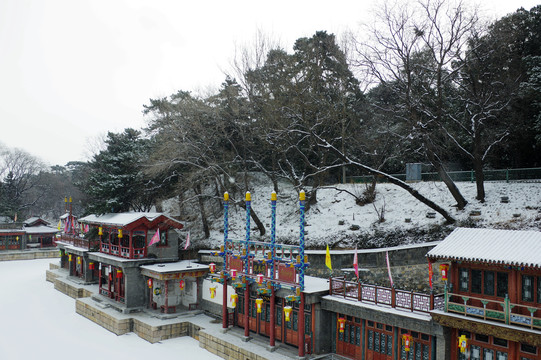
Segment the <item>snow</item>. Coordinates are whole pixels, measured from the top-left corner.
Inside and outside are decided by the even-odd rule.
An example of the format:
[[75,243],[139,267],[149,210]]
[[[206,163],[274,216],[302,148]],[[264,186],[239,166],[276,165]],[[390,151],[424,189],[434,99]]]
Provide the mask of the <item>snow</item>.
[[541,267],[541,232],[537,231],[504,230],[494,229],[475,229],[457,228],[443,241],[434,248],[428,252],[427,256],[431,258],[440,259],[448,259],[494,263],[519,266]]
[[118,336],[76,313],[74,300],[54,289],[53,284],[45,281],[45,272],[51,262],[51,259],[0,262],[0,273],[4,274],[2,297],[0,299],[0,318],[2,322],[0,329],[0,359],[18,360],[35,359],[64,359],[93,360],[99,357],[114,359],[152,359],[169,359],[178,358],[180,353],[199,360],[217,360],[221,358],[199,347],[198,341],[190,337],[184,337],[167,340],[152,344],[140,338],[134,333]]
[[[409,184],[417,191],[442,207],[458,221],[453,226],[446,225],[444,218],[437,212],[435,218],[428,218],[426,213],[434,211],[414,198],[402,188],[388,183],[378,184],[376,188],[377,193],[375,203],[362,206],[357,206],[352,195],[329,188],[317,190],[317,202],[306,213],[306,230],[305,243],[307,249],[324,249],[327,244],[332,245],[330,249],[354,249],[363,237],[369,239],[368,247],[381,247],[441,240],[456,227],[468,227],[539,230],[541,223],[541,182],[485,182],[486,202],[482,204],[476,200],[476,184],[472,182],[457,182],[456,185],[469,203],[464,210],[457,210],[455,201],[446,187],[442,182],[420,182]],[[285,182],[280,182],[277,205],[277,225],[276,230],[277,242],[298,243],[299,235],[299,206],[298,195],[292,186]],[[270,216],[271,212],[270,199],[272,186],[262,175],[252,174],[251,206],[265,226],[267,233],[261,238],[252,220],[251,239],[257,241],[270,241]],[[186,224],[186,229],[191,230],[192,237],[200,248],[218,248],[223,242],[223,215],[213,203],[213,215],[210,219],[211,235],[209,240],[202,240],[201,222],[199,218]],[[245,239],[245,211],[240,207],[229,205],[229,239]],[[361,195],[365,188],[364,184],[338,184],[333,186]],[[172,215],[179,215],[178,198],[164,203],[166,212]],[[380,242],[386,235],[393,232],[403,233],[405,238],[389,243]],[[433,230],[439,228],[447,229],[446,234],[433,237],[428,236]],[[243,198],[244,194],[229,192],[231,199],[230,204]],[[378,222],[378,212],[384,209],[385,222]],[[509,197],[509,203],[500,203],[503,196]],[[474,210],[482,212],[480,216],[469,215]],[[358,225],[360,230],[350,230],[351,225]],[[425,236],[416,236],[423,232]]]
[[173,272],[171,273],[181,272],[201,270],[208,270],[209,266],[201,264],[196,263],[195,260],[183,260],[178,262],[166,263],[159,263],[151,265],[147,265],[139,266],[144,269],[158,273],[168,273]]

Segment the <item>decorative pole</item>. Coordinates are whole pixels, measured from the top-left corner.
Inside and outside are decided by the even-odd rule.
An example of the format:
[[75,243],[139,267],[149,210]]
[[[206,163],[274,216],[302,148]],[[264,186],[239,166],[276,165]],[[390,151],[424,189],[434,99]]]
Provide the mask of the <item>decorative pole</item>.
[[229,197],[228,192],[224,192],[224,241],[223,258],[223,262],[222,277],[223,283],[222,314],[222,328],[227,330],[228,326],[228,321],[227,298],[227,268],[228,270],[227,261],[227,251],[228,229],[228,213]]
[[245,200],[246,206],[246,233],[244,265],[244,275],[243,280],[245,283],[245,300],[244,307],[245,305],[244,313],[244,335],[246,340],[250,339],[249,338],[249,332],[250,328],[249,321],[249,314],[250,292],[250,285],[247,275],[249,271],[249,258],[248,254],[250,237],[250,216],[251,200],[251,196],[250,192],[246,192]]
[[305,229],[304,231],[305,217],[305,193],[302,189],[299,194],[300,214],[300,248],[299,252],[301,265],[300,267],[299,282],[301,292],[304,291],[304,286],[305,264],[304,244],[305,240],[304,235]]
[[302,189],[299,194],[300,214],[300,260],[300,272],[299,277],[300,293],[297,295],[300,295],[299,313],[298,334],[298,354],[299,358],[304,358],[305,354],[305,335],[304,337],[305,329],[305,319],[304,308],[305,302],[304,295],[304,276],[305,270],[304,247],[304,234],[305,212],[305,193]]
[[[273,191],[271,194],[271,270],[270,279],[273,280],[275,279],[275,249],[276,227],[276,203],[277,197],[276,192]],[[275,319],[276,315],[275,302],[275,290],[274,283],[271,287],[270,308],[270,344],[271,348],[275,348]]]
[[245,255],[244,264],[244,273],[247,275],[249,271],[249,255],[248,257],[249,252],[250,230],[250,220],[251,200],[251,196],[250,192],[246,192],[245,200],[246,208],[246,233],[245,248],[245,252],[244,257]]
[[272,258],[271,267],[271,274],[270,278],[275,280],[275,251],[276,229],[276,207],[277,197],[276,192],[273,191],[271,194],[271,260]]

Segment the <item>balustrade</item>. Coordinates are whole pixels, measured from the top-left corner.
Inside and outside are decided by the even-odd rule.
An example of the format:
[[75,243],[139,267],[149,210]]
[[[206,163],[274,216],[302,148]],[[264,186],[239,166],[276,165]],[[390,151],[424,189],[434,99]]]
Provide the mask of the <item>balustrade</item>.
[[427,313],[431,310],[436,309],[443,309],[444,299],[443,294],[436,295],[432,294],[426,294],[368,284],[363,284],[359,282],[347,281],[342,277],[330,279],[330,295],[337,296],[361,302],[374,304],[382,306]]

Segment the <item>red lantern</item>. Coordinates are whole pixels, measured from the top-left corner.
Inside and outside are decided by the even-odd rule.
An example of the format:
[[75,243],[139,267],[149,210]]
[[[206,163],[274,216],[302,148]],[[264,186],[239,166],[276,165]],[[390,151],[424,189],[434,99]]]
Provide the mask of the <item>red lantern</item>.
[[152,278],[150,278],[147,280],[147,284],[149,288],[152,288],[153,284],[153,282]]
[[345,326],[345,322],[346,322],[345,318],[338,318],[339,328],[339,332],[342,333],[344,332]]
[[215,263],[211,263],[209,264],[209,268],[211,272],[211,273],[215,273],[216,269],[216,265]]
[[411,347],[411,335],[407,334],[404,334],[402,338],[403,338],[403,342],[405,349],[405,351],[409,352]]
[[116,278],[121,278],[123,275],[122,270],[118,269],[116,273]]
[[235,269],[231,269],[231,277],[234,281],[237,275],[237,270]]
[[263,284],[263,280],[264,276],[263,274],[257,274],[256,277],[257,278],[257,282],[259,285]]
[[442,264],[439,266],[440,272],[441,270],[442,279],[443,281],[447,281],[448,279],[448,274],[449,264]]
[[89,263],[89,268],[90,270],[94,270],[95,268],[95,264],[92,262]]
[[184,280],[180,280],[179,283],[180,290],[184,290],[185,286],[185,282]]

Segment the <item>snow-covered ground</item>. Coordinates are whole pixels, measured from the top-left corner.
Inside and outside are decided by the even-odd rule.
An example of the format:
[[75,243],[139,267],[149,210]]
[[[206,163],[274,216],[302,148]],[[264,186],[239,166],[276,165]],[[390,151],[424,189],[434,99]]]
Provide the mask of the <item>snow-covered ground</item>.
[[[453,225],[446,227],[444,218],[437,212],[435,218],[428,218],[426,213],[434,211],[418,201],[403,189],[391,184],[378,184],[375,204],[357,206],[353,197],[345,192],[330,188],[319,190],[317,194],[318,201],[306,214],[306,247],[311,248],[325,248],[326,244],[333,244],[335,248],[352,248],[361,243],[361,238],[370,239],[370,247],[397,245],[396,235],[393,243],[378,243],[377,238],[383,238],[390,233],[406,234],[404,243],[420,242],[434,240],[440,240],[444,238],[430,238],[430,233],[443,228],[449,232],[457,226],[509,229],[522,229],[539,230],[541,226],[541,182],[485,182],[486,203],[479,203],[476,199],[476,184],[471,182],[457,182],[456,184],[465,198],[469,202],[465,210],[457,210],[455,206],[456,202],[442,182],[421,182],[410,184],[414,189],[443,208],[458,221]],[[280,183],[277,206],[277,241],[295,241],[299,231],[298,196],[292,187],[286,183]],[[255,176],[251,190],[252,206],[267,229],[267,233],[263,238],[259,238],[253,220],[251,234],[254,240],[268,240],[270,233],[270,197],[272,190],[270,183],[260,176]],[[198,247],[206,247],[217,248],[223,240],[223,219],[217,205],[211,215],[211,240],[203,242],[199,219],[187,224],[187,229],[192,228],[191,239],[199,242]],[[243,208],[230,206],[229,238],[245,239],[245,212]],[[359,195],[365,190],[365,184],[347,184],[334,186]],[[173,215],[179,214],[174,201],[165,204],[167,212]],[[385,222],[378,222],[378,214],[383,212]],[[501,196],[509,197],[509,203],[501,203]],[[470,212],[480,210],[481,216],[471,216]],[[232,198],[240,198],[243,194],[231,194]],[[352,225],[357,225],[359,230],[350,229]]]
[[45,281],[45,271],[53,260],[49,259],[13,261],[0,262],[0,272],[3,276],[0,304],[0,360],[61,359],[93,360],[97,358],[118,359],[163,359],[186,358],[202,360],[217,360],[221,358],[199,347],[199,342],[190,337],[177,338],[151,344],[132,333],[120,336],[114,334],[76,313],[74,299],[54,290],[52,283]]

